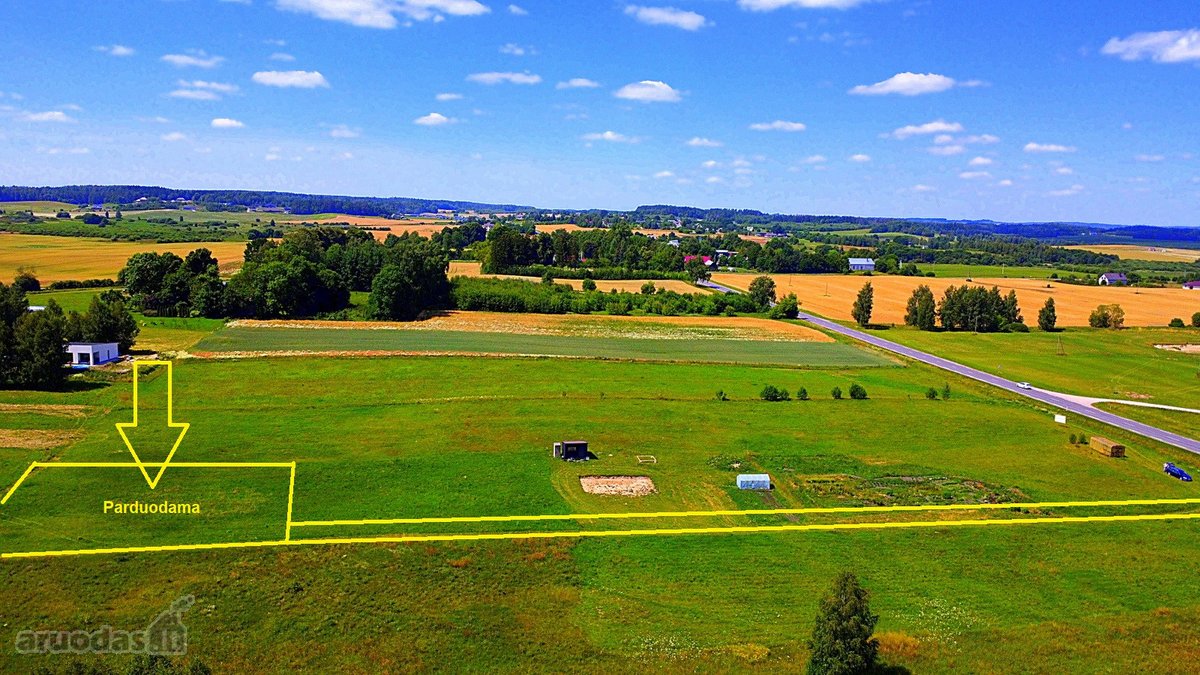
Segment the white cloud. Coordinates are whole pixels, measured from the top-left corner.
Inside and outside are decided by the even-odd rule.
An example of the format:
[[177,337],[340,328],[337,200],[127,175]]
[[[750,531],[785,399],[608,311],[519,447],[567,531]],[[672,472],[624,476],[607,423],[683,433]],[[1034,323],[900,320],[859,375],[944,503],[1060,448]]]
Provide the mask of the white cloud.
[[931,122],[919,125],[908,125],[894,130],[890,135],[891,137],[899,140],[903,140],[918,135],[945,134],[956,133],[963,131],[963,127],[961,123],[956,122],[952,123],[943,119],[939,119]]
[[237,129],[244,128],[245,124],[238,120],[230,118],[214,118],[211,123],[211,127],[219,129]]
[[74,147],[66,148],[53,147],[49,148],[39,148],[38,151],[48,155],[83,155],[90,154],[90,149],[86,147]]
[[935,187],[924,184],[913,185],[912,190],[913,192],[922,193],[929,193],[937,191]]
[[292,71],[262,71],[254,73],[251,79],[261,85],[284,88],[327,88],[331,85],[319,71],[306,71],[294,70]]
[[460,100],[464,98],[463,94],[455,93],[438,93],[435,97],[436,101],[444,102]]
[[978,156],[969,161],[969,166],[976,167],[989,166],[993,164],[994,160],[986,157]]
[[695,12],[683,10],[672,7],[650,7],[634,5],[628,5],[625,9],[625,14],[634,17],[637,21],[649,25],[661,25],[670,26],[689,31],[695,31],[712,24],[704,16]]
[[[871,85],[858,85],[848,91],[853,95],[885,95],[896,94],[906,96],[912,96],[943,92],[961,84],[953,78],[939,74],[929,73],[921,74],[909,72],[903,72]],[[962,83],[962,86],[976,86],[978,82],[972,81],[968,83]]]
[[401,18],[416,21],[442,21],[447,16],[475,16],[491,12],[488,7],[475,0],[276,0],[276,7],[285,10],[310,14],[322,19],[341,22],[360,27],[390,29],[400,24]]
[[24,121],[37,122],[71,123],[76,121],[76,120],[60,110],[35,113],[28,113],[23,116]]
[[499,53],[514,56],[523,56],[529,54],[536,54],[536,50],[513,43],[506,43],[499,48]]
[[190,50],[186,53],[182,54],[167,54],[161,57],[162,61],[169,63],[177,67],[195,67],[207,69],[213,68],[221,64],[225,60],[222,56],[209,55],[202,50]]
[[295,57],[290,54],[282,52],[276,52],[268,56],[270,60],[282,62],[291,62],[295,61]]
[[351,128],[344,124],[339,124],[332,127],[329,134],[332,138],[347,139],[357,138],[361,135],[360,131]]
[[779,120],[770,122],[754,123],[749,126],[750,130],[761,131],[803,132],[806,128],[806,125],[799,122]]
[[1015,183],[1010,179],[1003,179],[997,183],[998,186],[1007,187],[1011,186]]
[[971,135],[960,138],[958,142],[965,144],[994,144],[999,142],[999,137],[989,134],[983,134],[981,135]]
[[1061,175],[1072,175],[1076,172],[1070,167],[1059,167],[1054,170],[1054,174]]
[[473,82],[486,85],[495,85],[503,83],[508,83],[522,85],[535,85],[543,81],[540,76],[526,72],[525,73],[507,72],[484,72],[472,74],[467,76],[467,81]]
[[160,116],[156,116],[154,117],[139,117],[138,120],[142,122],[161,124],[165,124],[170,123],[170,119]]
[[207,90],[219,93],[228,94],[234,93],[238,91],[239,87],[233,84],[200,80],[194,80],[190,81],[184,80],[180,80],[177,85],[183,88]]
[[221,96],[209,90],[183,89],[177,89],[167,94],[168,97],[190,100],[213,101],[220,100]]
[[865,3],[872,0],[738,0],[738,6],[745,10],[760,12],[768,12],[783,8],[816,9],[848,9]]
[[132,56],[137,52],[132,48],[118,44],[112,45],[103,45],[95,47],[95,50],[114,57],[127,57]]
[[752,166],[751,162],[743,158],[738,158],[731,163],[733,167],[743,168]]
[[456,120],[436,112],[432,112],[428,114],[414,119],[414,124],[425,126],[441,126],[454,123]]
[[1135,61],[1149,59],[1159,63],[1178,63],[1190,61],[1200,61],[1200,30],[1192,29],[1184,31],[1168,31],[1136,33],[1124,39],[1114,38],[1110,39],[1101,50],[1103,54],[1116,56],[1126,61]]
[[660,179],[671,178],[676,176],[672,171],[664,170],[654,174],[654,178]]
[[713,148],[722,146],[722,143],[705,137],[694,137],[686,142],[687,146],[694,147]]
[[967,171],[959,174],[960,179],[971,180],[991,177],[991,173],[984,171]]
[[571,78],[571,79],[557,83],[555,88],[561,90],[565,89],[586,88],[597,88],[601,86],[598,82],[587,78]]
[[171,132],[160,136],[161,140],[167,142],[177,142],[182,141],[187,139],[186,135],[180,132]]
[[519,6],[514,4],[510,4],[507,8],[508,12],[513,15],[520,16],[525,16],[529,14],[529,12],[523,8]]
[[707,160],[701,164],[702,167],[708,169],[714,169],[720,167],[720,162],[713,160]]
[[1145,162],[1152,163],[1165,161],[1166,157],[1160,154],[1137,154],[1134,159],[1139,162]]
[[637,143],[639,139],[621,134],[610,130],[598,133],[593,133],[585,134],[582,138],[587,141],[600,141],[616,143]]
[[615,96],[622,99],[644,102],[677,102],[681,100],[681,95],[679,91],[662,81],[645,80],[640,82],[628,84],[615,92]]
[[816,154],[807,157],[801,160],[801,164],[821,164],[826,162],[829,160],[824,155]]
[[1066,189],[1050,191],[1047,195],[1058,197],[1073,196],[1081,193],[1085,189],[1083,185],[1076,184]]
[[1043,144],[1034,142],[1030,142],[1024,146],[1025,153],[1069,153],[1077,151],[1075,147],[1056,144]]
[[720,184],[724,182],[724,179],[718,176],[711,176],[705,179],[705,183],[710,184]]
[[937,145],[933,146],[928,149],[928,153],[938,156],[952,156],[962,154],[966,150],[965,146],[957,144],[951,145]]
[[864,154],[854,154],[848,158],[849,161],[857,163],[865,163],[870,162],[872,158],[868,155]]

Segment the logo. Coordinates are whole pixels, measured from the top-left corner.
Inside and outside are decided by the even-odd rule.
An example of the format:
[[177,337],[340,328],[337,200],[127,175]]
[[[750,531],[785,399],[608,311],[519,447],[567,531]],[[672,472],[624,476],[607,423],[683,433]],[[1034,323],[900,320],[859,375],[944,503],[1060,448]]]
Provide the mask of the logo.
[[16,652],[23,654],[137,654],[167,656],[181,656],[187,654],[188,630],[183,621],[183,615],[196,603],[193,595],[187,595],[177,599],[164,611],[160,613],[142,630],[120,630],[106,625],[94,630],[47,630],[39,631],[27,630],[19,632],[16,637]]

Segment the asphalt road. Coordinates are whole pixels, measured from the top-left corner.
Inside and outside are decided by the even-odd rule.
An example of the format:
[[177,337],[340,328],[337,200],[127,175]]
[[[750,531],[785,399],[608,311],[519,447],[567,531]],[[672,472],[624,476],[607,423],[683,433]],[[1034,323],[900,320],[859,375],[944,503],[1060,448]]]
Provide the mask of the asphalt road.
[[950,361],[831,321],[801,312],[798,318],[833,332],[850,337],[896,354],[940,368],[1038,401],[1073,414],[1088,418],[1195,453],[1200,456],[1200,441],[1167,431],[1078,403],[1051,392],[1036,389],[1032,390],[1021,389],[1016,382]]

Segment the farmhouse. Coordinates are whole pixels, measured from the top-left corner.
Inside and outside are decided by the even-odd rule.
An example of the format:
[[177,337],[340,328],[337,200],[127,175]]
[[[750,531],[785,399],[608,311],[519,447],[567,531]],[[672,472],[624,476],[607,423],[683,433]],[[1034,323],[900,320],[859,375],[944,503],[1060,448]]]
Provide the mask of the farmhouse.
[[1190,281],[1183,284],[1182,288],[1186,290],[1200,290],[1200,279],[1195,281]]
[[851,271],[875,272],[875,261],[870,258],[849,258],[849,266]]
[[769,474],[739,474],[736,478],[737,487],[742,490],[771,490],[771,480]]
[[83,369],[93,366],[106,364],[115,361],[119,358],[118,343],[91,343],[73,342],[68,344],[66,350],[71,355],[70,364],[72,368]]
[[1106,273],[1101,275],[1098,280],[1098,285],[1104,286],[1123,285],[1128,285],[1128,279],[1126,275],[1122,273]]

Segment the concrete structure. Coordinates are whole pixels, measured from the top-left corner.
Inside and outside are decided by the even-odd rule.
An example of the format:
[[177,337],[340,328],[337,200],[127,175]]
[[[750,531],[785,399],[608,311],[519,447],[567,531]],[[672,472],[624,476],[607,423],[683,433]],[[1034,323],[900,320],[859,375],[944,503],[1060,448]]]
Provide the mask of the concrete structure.
[[874,260],[869,258],[849,258],[849,266],[851,271],[865,271],[874,272],[876,266]]
[[736,478],[736,483],[738,488],[744,490],[771,490],[771,480],[769,474],[739,474]]
[[1098,285],[1104,286],[1121,285],[1128,285],[1128,279],[1126,275],[1122,273],[1106,273],[1101,275],[1098,280]]
[[66,351],[71,355],[70,364],[72,368],[87,368],[92,366],[101,365],[118,360],[119,356],[118,343],[82,343],[72,342],[67,345]]

